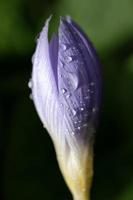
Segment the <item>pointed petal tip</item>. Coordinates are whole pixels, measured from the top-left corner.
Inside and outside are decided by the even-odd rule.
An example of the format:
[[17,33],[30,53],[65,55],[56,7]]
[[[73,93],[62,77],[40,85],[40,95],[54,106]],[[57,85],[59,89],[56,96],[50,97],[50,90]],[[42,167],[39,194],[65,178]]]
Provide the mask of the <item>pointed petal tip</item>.
[[70,23],[71,21],[71,17],[69,16],[60,16],[60,25],[63,23],[67,23],[65,22]]
[[72,19],[71,19],[70,15],[65,15],[67,16],[60,16],[60,20],[62,21],[66,21],[70,23],[71,23]]
[[53,15],[50,15],[45,21],[43,28],[43,30],[47,27],[48,29],[48,26],[51,20]]
[[51,18],[52,20],[53,14],[52,14],[46,19],[46,23],[49,22],[50,22]]
[[60,16],[60,20],[58,21],[60,21],[59,26],[60,28],[60,26],[63,22],[64,18],[63,16]]
[[58,28],[59,32],[61,32],[59,31],[64,32],[64,30],[68,27],[69,27],[70,22],[69,21],[67,18],[68,17],[60,16],[60,17],[59,30]]
[[70,16],[68,15],[67,14],[65,18],[67,22],[71,23],[72,20]]

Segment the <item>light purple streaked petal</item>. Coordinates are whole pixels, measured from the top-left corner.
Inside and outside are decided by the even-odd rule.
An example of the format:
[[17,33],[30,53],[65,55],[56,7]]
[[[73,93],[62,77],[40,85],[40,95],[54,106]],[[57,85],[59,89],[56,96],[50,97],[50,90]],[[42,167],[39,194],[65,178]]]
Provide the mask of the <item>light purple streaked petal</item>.
[[[57,98],[57,88],[56,81],[54,73],[54,71],[51,64],[49,52],[48,33],[49,22],[51,18],[49,18],[46,22],[46,23],[41,33],[37,43],[37,47],[34,55],[33,64],[32,80],[33,84],[32,92],[33,100],[35,104],[35,106],[42,122],[47,128],[48,130],[49,126],[49,120],[52,114],[53,117],[53,101],[55,102],[56,102]],[[53,100],[53,96],[54,96],[54,100]]]

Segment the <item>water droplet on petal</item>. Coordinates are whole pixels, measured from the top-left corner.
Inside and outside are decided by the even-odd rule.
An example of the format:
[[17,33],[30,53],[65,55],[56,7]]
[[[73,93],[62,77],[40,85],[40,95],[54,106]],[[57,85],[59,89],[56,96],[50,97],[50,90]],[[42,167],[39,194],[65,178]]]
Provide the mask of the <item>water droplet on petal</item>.
[[68,94],[67,93],[66,98],[69,98],[70,96],[70,94]]
[[63,69],[64,65],[64,64],[61,60],[60,65]]
[[64,88],[62,90],[63,95],[64,94],[68,91]]
[[69,74],[69,76],[70,82],[74,90],[76,90],[78,87],[79,83],[78,76],[77,78],[76,74]]
[[72,135],[75,135],[74,131],[73,133],[72,131]]
[[59,74],[59,78],[62,78],[62,76],[63,75]]
[[91,82],[90,85],[93,86],[94,84],[94,82]]
[[32,88],[33,84],[31,78],[28,83],[28,87],[31,88]]
[[72,57],[70,56],[68,56],[68,62],[71,62],[72,61]]
[[79,109],[82,111],[85,109],[82,107]]
[[77,111],[73,109],[72,111],[74,116],[75,116],[77,112],[75,112]]
[[66,46],[65,44],[62,44],[62,49],[65,51],[67,47]]
[[82,127],[78,126],[78,130],[82,129],[80,128]]

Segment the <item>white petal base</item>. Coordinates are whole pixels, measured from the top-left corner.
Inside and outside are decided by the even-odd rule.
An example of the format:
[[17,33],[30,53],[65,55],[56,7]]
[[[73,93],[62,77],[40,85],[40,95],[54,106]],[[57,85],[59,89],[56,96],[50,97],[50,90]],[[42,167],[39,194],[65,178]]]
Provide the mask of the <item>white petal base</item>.
[[90,192],[93,175],[93,148],[91,144],[91,148],[90,146],[88,150],[88,147],[85,148],[85,147],[79,152],[77,152],[77,153],[71,150],[61,151],[62,148],[58,147],[60,146],[55,146],[57,157],[61,171],[68,186],[73,196],[74,200],[89,200],[90,198]]

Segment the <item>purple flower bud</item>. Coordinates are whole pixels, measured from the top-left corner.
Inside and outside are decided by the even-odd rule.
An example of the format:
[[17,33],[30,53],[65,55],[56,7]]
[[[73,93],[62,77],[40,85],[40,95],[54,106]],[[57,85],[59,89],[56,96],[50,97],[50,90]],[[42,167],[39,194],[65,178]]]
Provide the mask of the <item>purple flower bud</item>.
[[89,183],[91,185],[92,173],[92,162],[93,158],[92,151],[92,144],[91,142],[94,134],[98,119],[99,109],[101,97],[101,77],[98,58],[94,48],[87,37],[79,27],[79,26],[72,21],[69,16],[65,18],[61,18],[58,32],[58,36],[54,35],[49,44],[48,39],[48,30],[50,18],[47,20],[38,40],[33,62],[32,83],[32,95],[35,106],[42,122],[52,138],[56,151],[60,167],[67,183],[75,198],[80,195],[83,200],[87,199]]

